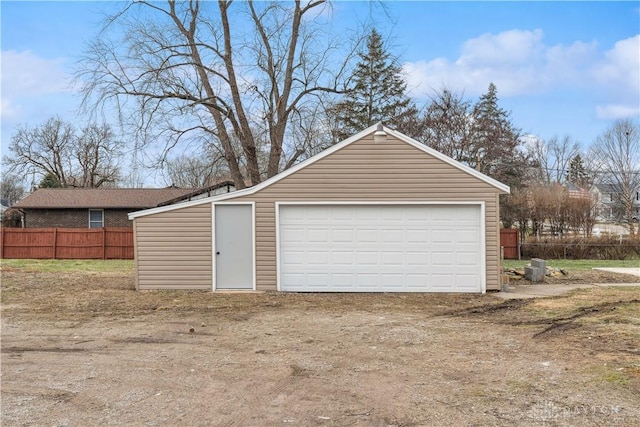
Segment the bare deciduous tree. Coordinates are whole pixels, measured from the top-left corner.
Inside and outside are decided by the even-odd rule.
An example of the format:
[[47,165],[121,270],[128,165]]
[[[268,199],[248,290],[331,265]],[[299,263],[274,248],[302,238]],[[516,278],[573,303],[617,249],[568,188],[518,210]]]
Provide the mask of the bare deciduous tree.
[[13,136],[9,148],[10,154],[2,160],[11,171],[26,175],[51,176],[62,186],[97,187],[115,184],[119,178],[119,163],[122,153],[123,144],[115,138],[108,125],[89,125],[78,133],[72,124],[57,118],[51,118],[41,125],[30,128],[26,126],[20,128]]
[[534,165],[536,178],[539,182],[548,184],[555,183],[565,184],[569,175],[570,163],[580,152],[580,145],[569,136],[566,136],[562,138],[554,137],[547,141],[536,138],[528,145],[527,149]]
[[23,183],[21,183],[17,175],[8,173],[3,173],[0,179],[0,197],[7,202],[9,206],[13,205],[23,197],[25,193],[25,189]]
[[95,188],[109,184],[113,184],[119,179],[119,163],[121,154],[121,143],[117,141],[110,127],[106,125],[101,126],[93,124],[84,128],[76,138],[75,145],[75,155],[79,168],[75,178],[75,186]]
[[466,158],[470,147],[471,123],[470,119],[472,110],[471,103],[460,95],[452,92],[445,88],[433,95],[425,111],[424,121],[426,130],[420,139],[427,145],[456,160],[462,160]]
[[609,185],[615,191],[617,202],[628,227],[630,235],[635,235],[634,216],[634,202],[640,189],[640,124],[629,119],[617,120],[613,125],[596,138],[591,148],[590,157],[593,164],[597,167],[598,181]]
[[[222,151],[231,176],[238,189],[255,184],[278,173],[283,167],[293,164],[304,151],[301,143],[291,140],[289,129],[297,118],[311,114],[320,97],[341,91],[341,83],[346,67],[354,53],[339,46],[346,39],[343,34],[331,40],[322,25],[325,0],[282,2],[234,2],[230,0],[213,3],[193,0],[188,2],[169,1],[165,4],[147,1],[134,2],[108,21],[107,28],[115,26],[114,36],[125,34],[120,40],[110,40],[107,32],[90,46],[90,50],[78,77],[84,82],[85,106],[105,105],[113,101],[124,118],[131,118],[141,140],[164,144],[163,154],[183,140],[199,136]],[[260,165],[260,137],[266,137],[267,165]]]
[[196,156],[179,155],[166,161],[166,171],[170,184],[182,188],[197,188],[209,186],[215,184],[216,180],[228,174],[228,170],[222,156],[214,157],[206,155]]

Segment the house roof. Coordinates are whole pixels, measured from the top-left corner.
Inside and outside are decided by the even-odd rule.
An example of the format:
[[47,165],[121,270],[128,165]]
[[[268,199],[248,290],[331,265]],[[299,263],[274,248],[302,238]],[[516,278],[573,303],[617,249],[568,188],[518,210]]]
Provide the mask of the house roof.
[[[253,194],[320,160],[337,151],[357,141],[370,134],[381,132],[377,130],[378,125],[374,125],[357,134],[317,154],[294,166],[252,187],[221,195],[159,207],[141,211],[129,213],[128,218],[132,219],[157,213],[164,212],[196,205],[231,199],[239,197]],[[510,193],[510,187],[433,149],[401,133],[386,127],[382,127],[383,134],[393,136],[438,159],[458,169],[462,172],[471,175],[505,193]]]
[[619,193],[619,186],[614,184],[597,183],[593,185],[593,188],[596,189],[602,193]]
[[168,188],[115,189],[89,188],[49,188],[37,190],[14,205],[15,208],[61,209],[66,208],[127,208],[142,209],[155,207],[167,200],[186,195],[194,191],[190,188],[186,189],[170,187]]
[[193,199],[200,198],[204,197],[198,197],[206,194],[205,198],[211,196],[211,193],[218,189],[226,187],[228,192],[235,191],[235,185],[233,181],[229,180],[224,180],[210,186],[197,189],[189,193],[176,197],[172,199],[166,200],[157,205],[160,206],[168,205],[177,203],[181,201],[189,201]]

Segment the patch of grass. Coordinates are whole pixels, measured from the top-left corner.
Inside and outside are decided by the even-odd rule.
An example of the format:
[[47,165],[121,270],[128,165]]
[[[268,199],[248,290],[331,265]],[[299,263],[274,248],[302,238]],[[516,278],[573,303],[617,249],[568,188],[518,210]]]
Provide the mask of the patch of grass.
[[625,371],[624,373],[624,368],[614,368],[610,366],[601,366],[595,369],[595,373],[600,381],[618,385],[626,386],[629,385],[629,379]]
[[2,259],[0,262],[1,269],[40,272],[96,272],[100,273],[121,272],[133,272],[134,268],[134,260],[61,260],[15,259]]
[[551,298],[545,298],[537,299],[526,307],[528,309],[552,310],[559,314],[566,314],[582,307],[591,306],[595,304],[600,304],[621,301],[630,301],[638,298],[638,292],[637,288],[631,287],[602,287],[600,288],[576,289],[563,295]]
[[[606,268],[635,268],[640,267],[640,260],[568,260],[561,259],[557,260],[545,260],[548,267],[563,269],[574,271],[587,271],[592,269],[601,267]],[[502,265],[506,268],[517,269],[523,269],[531,260],[504,260]]]
[[[582,324],[588,323],[594,326],[613,324],[620,324],[635,325],[638,321],[638,304],[633,302],[638,299],[638,292],[636,288],[630,287],[604,287],[602,288],[578,289],[561,296],[536,299],[523,307],[519,314],[520,320],[534,322],[570,317],[587,310],[588,314],[575,320]],[[602,307],[601,309],[590,311],[591,307]]]

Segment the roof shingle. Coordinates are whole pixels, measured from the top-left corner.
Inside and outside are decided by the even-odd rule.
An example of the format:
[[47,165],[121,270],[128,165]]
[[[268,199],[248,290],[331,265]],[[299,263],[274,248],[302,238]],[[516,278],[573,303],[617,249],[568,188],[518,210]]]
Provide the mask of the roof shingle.
[[171,188],[155,188],[127,189],[77,188],[39,189],[14,205],[15,208],[47,208],[52,209],[75,208],[130,208],[141,209],[155,207],[162,202],[189,194],[194,189]]

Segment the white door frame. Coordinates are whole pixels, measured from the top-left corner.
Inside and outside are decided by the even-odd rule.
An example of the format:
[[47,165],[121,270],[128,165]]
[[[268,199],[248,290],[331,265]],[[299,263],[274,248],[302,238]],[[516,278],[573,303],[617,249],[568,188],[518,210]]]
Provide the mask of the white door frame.
[[[212,214],[211,218],[212,224],[211,223],[212,237],[212,291],[216,292],[216,270],[217,259],[216,252],[217,254],[216,245],[216,234],[215,211],[217,205],[251,205],[251,228],[253,261],[252,270],[252,288],[243,291],[256,291],[256,247],[255,224],[255,202],[250,201],[248,202],[238,202],[230,201],[228,202],[211,202]],[[229,289],[221,289],[217,291],[229,291]],[[242,292],[243,290],[239,288],[238,292]]]
[[433,205],[468,205],[480,207],[480,255],[481,261],[480,265],[481,285],[481,293],[486,293],[486,265],[487,261],[486,254],[486,224],[485,201],[281,201],[275,203],[276,241],[276,271],[277,291],[281,291],[280,242],[280,207],[290,205],[308,206],[313,205],[321,206],[325,205],[350,205],[354,206],[363,205],[394,205],[398,206],[407,205],[422,205],[426,206]]

